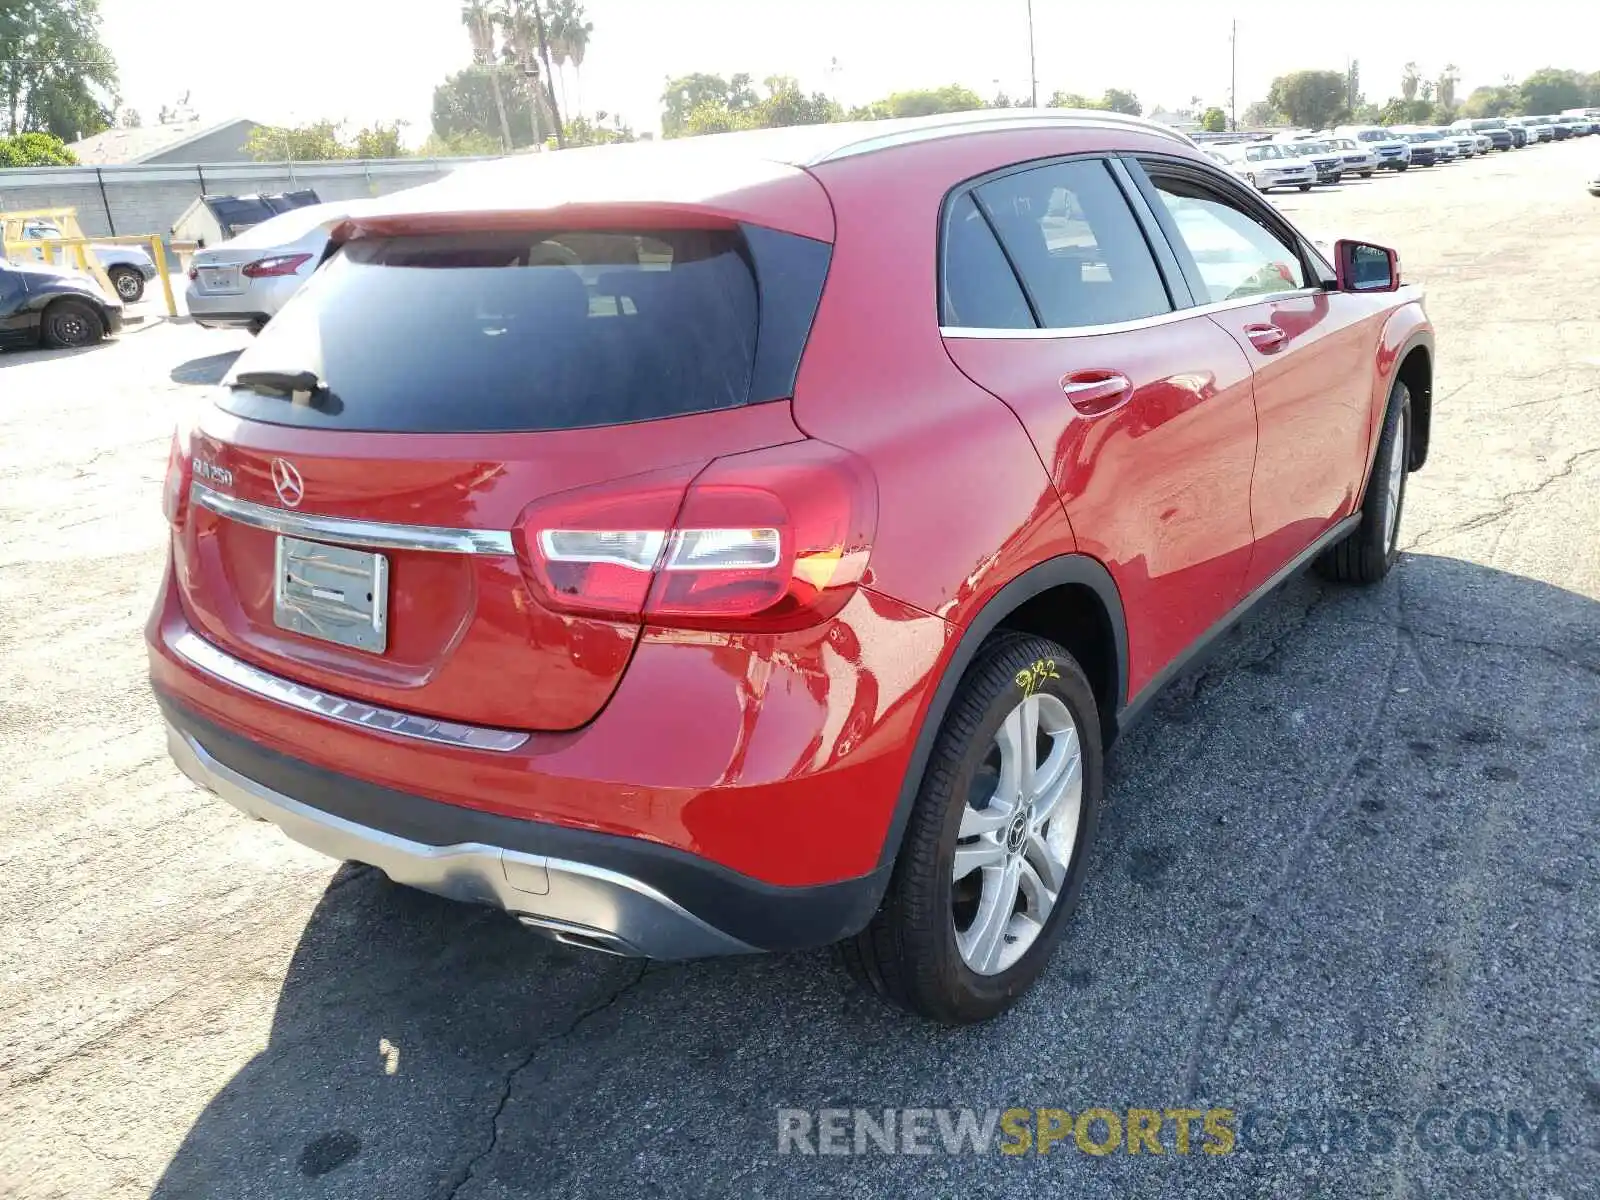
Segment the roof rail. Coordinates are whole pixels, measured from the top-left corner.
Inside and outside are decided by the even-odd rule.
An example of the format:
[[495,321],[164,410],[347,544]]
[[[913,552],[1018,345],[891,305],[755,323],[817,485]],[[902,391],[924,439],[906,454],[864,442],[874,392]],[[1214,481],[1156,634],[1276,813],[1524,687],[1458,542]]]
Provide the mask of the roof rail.
[[843,142],[822,152],[804,165],[812,165],[919,142],[998,128],[1033,129],[1060,127],[1117,128],[1155,134],[1191,148],[1196,144],[1179,131],[1150,119],[1111,111],[1045,108],[1032,109],[979,110],[885,123],[896,127],[866,134],[871,125],[862,124],[864,136],[857,140]]

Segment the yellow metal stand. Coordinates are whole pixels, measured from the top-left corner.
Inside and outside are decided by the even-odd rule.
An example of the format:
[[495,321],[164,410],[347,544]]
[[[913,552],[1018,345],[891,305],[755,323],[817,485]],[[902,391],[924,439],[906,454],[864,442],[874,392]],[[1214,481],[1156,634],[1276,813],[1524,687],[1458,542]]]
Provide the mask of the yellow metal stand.
[[[155,234],[91,238],[84,235],[78,222],[75,207],[24,211],[0,212],[0,242],[6,255],[36,251],[42,253],[47,261],[54,264],[56,249],[71,253],[78,268],[94,277],[110,297],[117,294],[107,273],[89,248],[92,244],[137,245],[147,247],[156,266],[169,316],[178,317],[178,313],[165,246],[160,236]],[[24,238],[24,226],[29,221],[49,222],[61,229],[63,236],[58,238]],[[172,249],[179,254],[192,254],[198,247],[193,243],[172,243]]]

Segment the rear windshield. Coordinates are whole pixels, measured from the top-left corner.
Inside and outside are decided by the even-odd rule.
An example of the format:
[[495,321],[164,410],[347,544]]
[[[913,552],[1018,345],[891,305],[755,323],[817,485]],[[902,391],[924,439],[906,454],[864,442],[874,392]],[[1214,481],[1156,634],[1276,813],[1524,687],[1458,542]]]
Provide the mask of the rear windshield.
[[[410,432],[538,431],[616,424],[720,409],[788,395],[827,269],[827,245],[763,229],[629,232],[520,232],[357,240],[336,253],[266,328],[225,381],[218,405],[238,416],[280,424],[355,430]],[[324,386],[306,404],[233,383],[245,372],[314,373]],[[771,259],[782,294],[768,307],[758,295],[756,266]],[[757,360],[758,333],[770,333]]]

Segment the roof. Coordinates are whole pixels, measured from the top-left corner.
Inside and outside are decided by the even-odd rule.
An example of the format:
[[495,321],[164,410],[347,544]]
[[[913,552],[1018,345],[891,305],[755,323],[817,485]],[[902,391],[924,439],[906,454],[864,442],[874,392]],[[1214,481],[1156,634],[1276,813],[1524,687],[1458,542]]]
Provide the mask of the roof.
[[1102,111],[1006,109],[891,120],[799,126],[574,149],[552,154],[523,155],[461,167],[442,180],[380,198],[353,220],[347,235],[442,231],[467,216],[483,220],[520,219],[535,211],[552,215],[573,204],[619,220],[668,207],[718,221],[755,221],[805,236],[831,240],[834,228],[831,203],[806,167],[908,145],[984,132],[1049,129],[1106,129],[1160,137],[1191,150],[1195,145],[1181,133],[1145,119]]
[[1192,146],[1190,139],[1171,127],[1149,119],[1101,110],[1010,108],[936,114],[930,116],[874,121],[860,121],[735,132],[691,139],[694,143],[719,144],[802,167],[906,144],[980,132],[1061,127],[1123,129],[1155,134]]
[[140,163],[239,124],[255,125],[259,123],[243,118],[235,118],[218,123],[193,120],[162,125],[110,129],[98,135],[70,144],[69,148],[83,165],[116,165]]

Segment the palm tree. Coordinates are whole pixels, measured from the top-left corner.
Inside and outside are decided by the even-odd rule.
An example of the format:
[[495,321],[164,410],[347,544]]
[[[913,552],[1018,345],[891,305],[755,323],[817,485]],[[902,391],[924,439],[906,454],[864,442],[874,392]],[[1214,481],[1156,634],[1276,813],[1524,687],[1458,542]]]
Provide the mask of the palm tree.
[[473,60],[476,65],[488,71],[498,115],[503,149],[508,153],[513,149],[511,133],[500,80],[496,51],[496,28],[498,17],[491,0],[468,0],[461,9],[461,18],[471,40]]
[[547,114],[554,129],[558,147],[565,145],[559,106],[550,79],[553,72],[546,25],[538,0],[500,0],[499,23],[505,34],[507,54],[532,89],[532,100],[536,122],[541,121],[541,114]]
[[588,19],[581,0],[554,0],[551,10],[550,23],[552,53],[558,55],[558,61],[570,62],[574,68],[578,110],[581,111],[581,69],[594,26]]

